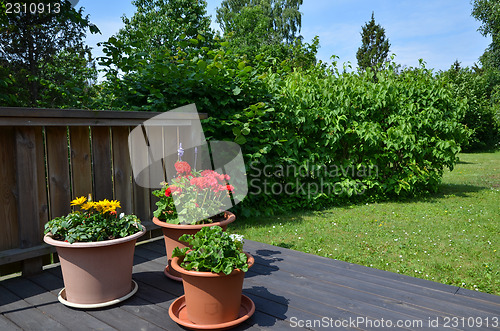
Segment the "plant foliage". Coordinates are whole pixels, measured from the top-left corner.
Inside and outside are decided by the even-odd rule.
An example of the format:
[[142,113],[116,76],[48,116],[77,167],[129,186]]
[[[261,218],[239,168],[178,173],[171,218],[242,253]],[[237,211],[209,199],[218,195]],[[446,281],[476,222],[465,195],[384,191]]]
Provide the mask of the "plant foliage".
[[71,243],[78,242],[93,242],[121,238],[129,236],[142,230],[140,220],[134,215],[117,214],[116,208],[120,208],[120,204],[117,200],[108,201],[107,199],[100,201],[94,201],[88,200],[83,196],[72,201],[71,205],[79,208],[82,210],[76,210],[65,216],[55,218],[45,224],[45,234],[51,234],[53,239],[64,241]]
[[171,256],[183,258],[182,262],[180,266],[187,270],[193,270],[203,272],[223,273],[227,275],[231,273],[234,269],[239,269],[245,272],[248,271],[247,255],[242,250],[242,241],[241,237],[236,239],[227,233],[219,226],[208,226],[203,228],[194,235],[183,234],[179,239],[188,243],[192,248],[187,247],[182,249],[175,247]]

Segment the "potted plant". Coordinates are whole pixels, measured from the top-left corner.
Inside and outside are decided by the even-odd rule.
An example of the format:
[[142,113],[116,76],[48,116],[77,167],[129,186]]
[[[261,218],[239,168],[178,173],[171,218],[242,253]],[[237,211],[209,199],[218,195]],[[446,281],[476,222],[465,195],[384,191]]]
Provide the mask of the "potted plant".
[[219,226],[225,230],[228,224],[236,219],[234,214],[224,210],[225,206],[230,205],[230,194],[234,191],[234,187],[228,184],[230,177],[226,174],[220,174],[212,170],[197,171],[192,169],[186,161],[176,161],[175,166],[177,175],[170,183],[162,182],[162,188],[151,193],[160,199],[156,202],[157,208],[154,212],[153,222],[162,228],[165,242],[168,264],[165,268],[164,273],[167,277],[177,281],[181,281],[180,274],[170,268],[172,253],[175,247],[188,247],[187,243],[179,239],[183,234],[194,234],[204,227]]
[[134,215],[117,214],[116,208],[120,208],[120,202],[115,200],[92,201],[90,194],[89,198],[81,197],[70,202],[74,210],[66,216],[57,217],[45,224],[45,232],[44,241],[49,244],[55,246],[60,260],[64,283],[64,287],[59,294],[59,301],[68,306],[79,308],[91,308],[107,306],[123,301],[132,295],[137,291],[137,285],[132,279],[133,258],[136,240],[145,233],[146,229],[140,224],[140,220]]
[[251,300],[242,294],[242,289],[245,273],[254,263],[253,257],[249,254],[243,252],[243,241],[241,236],[228,235],[220,226],[204,227],[194,235],[183,235],[180,239],[190,244],[192,248],[175,248],[173,253],[172,268],[181,274],[185,295],[177,299],[169,308],[169,313],[172,319],[183,326],[190,328],[218,329],[231,327],[240,323],[251,316],[255,310],[255,306]]

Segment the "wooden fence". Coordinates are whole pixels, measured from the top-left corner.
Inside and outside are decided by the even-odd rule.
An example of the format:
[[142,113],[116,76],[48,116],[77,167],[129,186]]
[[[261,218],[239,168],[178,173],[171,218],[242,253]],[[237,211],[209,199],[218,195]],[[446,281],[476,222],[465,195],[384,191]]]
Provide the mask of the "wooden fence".
[[[44,262],[55,250],[43,242],[43,226],[49,219],[67,214],[70,210],[70,201],[76,197],[91,195],[96,199],[120,199],[123,213],[136,213],[150,231],[143,238],[149,238],[153,235],[152,212],[157,207],[149,189],[138,186],[133,179],[128,144],[129,131],[159,113],[46,109],[0,108],[0,275],[20,271],[27,275],[41,271]],[[179,114],[165,125],[162,139],[178,143],[184,136],[189,137],[192,121],[207,115]],[[141,150],[133,157],[148,157],[148,150]]]

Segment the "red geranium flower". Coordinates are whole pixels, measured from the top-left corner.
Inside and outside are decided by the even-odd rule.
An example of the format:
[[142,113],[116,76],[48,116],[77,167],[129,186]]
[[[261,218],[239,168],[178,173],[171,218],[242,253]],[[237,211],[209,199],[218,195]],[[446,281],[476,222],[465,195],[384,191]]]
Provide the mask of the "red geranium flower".
[[173,186],[173,185],[169,187],[170,190],[172,194],[177,193],[175,192],[180,192],[178,193],[182,192],[182,189],[176,186]]
[[230,185],[226,185],[227,190],[232,193],[233,191],[234,193],[234,186]]
[[188,174],[191,172],[191,168],[189,164],[187,162],[183,161],[180,161],[175,163],[175,167],[176,171],[180,174]]
[[169,186],[165,191],[165,196],[167,197],[171,196],[171,192],[172,194],[171,189]]

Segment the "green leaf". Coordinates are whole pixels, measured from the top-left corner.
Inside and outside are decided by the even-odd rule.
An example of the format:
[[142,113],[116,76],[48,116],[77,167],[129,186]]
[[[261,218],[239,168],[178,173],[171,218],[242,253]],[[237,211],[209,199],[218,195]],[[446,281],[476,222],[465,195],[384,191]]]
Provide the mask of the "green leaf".
[[238,136],[237,136],[235,140],[236,143],[242,145],[246,143],[247,142],[246,138],[242,135]]
[[239,95],[241,92],[242,91],[240,87],[235,87],[233,90],[233,94],[235,95]]

